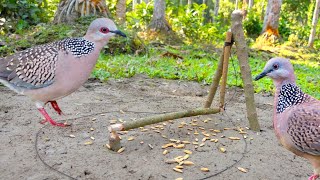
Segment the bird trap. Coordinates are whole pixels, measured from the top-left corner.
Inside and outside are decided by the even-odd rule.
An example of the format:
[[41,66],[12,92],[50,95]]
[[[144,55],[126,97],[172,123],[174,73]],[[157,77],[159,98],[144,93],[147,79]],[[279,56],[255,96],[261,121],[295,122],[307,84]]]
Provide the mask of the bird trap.
[[[247,48],[243,30],[242,23],[243,16],[242,11],[234,11],[232,14],[232,23],[231,32],[230,30],[226,33],[226,37],[225,42],[222,53],[220,57],[219,63],[212,82],[208,96],[206,100],[203,108],[200,108],[177,112],[167,113],[138,119],[121,123],[111,125],[108,127],[109,133],[109,142],[108,147],[114,151],[118,151],[121,147],[120,138],[116,131],[125,131],[165,121],[194,116],[202,115],[215,114],[224,111],[225,101],[226,86],[228,69],[231,48],[234,42],[235,42],[238,59],[240,64],[242,79],[244,83],[245,98],[246,102],[247,112],[247,116],[249,121],[250,129],[256,131],[260,131],[260,126],[257,117],[256,107],[254,101],[254,93],[252,81],[251,70],[249,66],[248,59],[248,48]],[[220,82],[220,88],[219,107],[211,107],[212,102],[218,88]]]

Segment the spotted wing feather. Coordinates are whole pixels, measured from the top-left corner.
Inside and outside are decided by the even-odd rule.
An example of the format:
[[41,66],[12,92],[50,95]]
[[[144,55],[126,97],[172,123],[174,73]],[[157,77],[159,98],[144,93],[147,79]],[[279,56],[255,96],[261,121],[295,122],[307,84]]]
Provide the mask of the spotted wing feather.
[[55,44],[50,44],[48,45],[44,45],[35,47],[24,51],[20,53],[13,56],[10,60],[7,65],[7,70],[12,72],[8,75],[7,80],[17,86],[28,88],[30,89],[39,88],[52,84],[55,74],[56,63],[58,58],[58,48],[53,45]]
[[313,102],[303,104],[299,107],[294,108],[291,114],[288,119],[288,131],[287,131],[291,138],[296,148],[301,151],[309,154],[316,155],[320,155],[320,102],[316,100]]

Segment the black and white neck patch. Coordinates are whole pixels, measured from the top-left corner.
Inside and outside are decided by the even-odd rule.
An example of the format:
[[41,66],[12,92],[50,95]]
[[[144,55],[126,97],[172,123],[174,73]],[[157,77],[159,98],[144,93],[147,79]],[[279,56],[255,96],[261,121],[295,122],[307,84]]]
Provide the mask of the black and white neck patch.
[[276,109],[277,113],[281,113],[289,107],[303,103],[306,99],[305,95],[299,87],[293,84],[286,84],[281,87],[280,92],[278,96],[278,101]]
[[85,38],[68,38],[70,39],[66,39],[64,44],[65,48],[68,52],[70,52],[75,56],[79,58],[82,56],[90,54],[94,49],[94,43],[84,39]]

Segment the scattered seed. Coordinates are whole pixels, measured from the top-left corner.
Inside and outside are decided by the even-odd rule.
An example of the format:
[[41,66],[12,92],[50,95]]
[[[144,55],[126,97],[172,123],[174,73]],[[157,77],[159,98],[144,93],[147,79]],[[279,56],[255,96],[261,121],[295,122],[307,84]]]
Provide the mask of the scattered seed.
[[247,173],[249,171],[246,169],[241,167],[237,167],[238,170],[244,173]]
[[239,134],[247,134],[247,132],[241,131],[240,130]]
[[167,136],[165,135],[160,135],[164,138],[167,138]]
[[251,137],[250,140],[253,140],[253,137]]
[[143,140],[142,142],[141,140],[140,144],[144,144]]
[[187,130],[192,131],[194,130],[191,128],[187,128]]
[[165,123],[161,123],[165,126],[168,124]]
[[194,148],[196,149],[200,146],[196,146]]
[[83,144],[88,145],[90,145],[94,143],[92,141],[88,141]]
[[117,123],[117,120],[110,120],[110,124],[113,124]]
[[100,114],[101,116],[105,116],[105,114]]
[[93,121],[94,121],[97,119],[95,118],[90,119]]
[[185,144],[178,144],[180,145],[176,145],[175,148],[180,149],[184,148],[185,146]]
[[74,138],[75,138],[75,135],[71,134],[70,133],[69,137]]
[[245,140],[247,137],[246,135],[243,136]]
[[210,120],[205,120],[202,122],[206,123]]
[[180,141],[185,144],[190,144],[190,142],[188,141]]
[[198,126],[198,124],[196,123],[191,123],[192,126]]
[[169,159],[165,161],[165,163],[170,164],[177,163],[177,160],[173,159]]
[[201,127],[198,128],[201,130],[205,130],[205,128]]
[[224,130],[232,130],[232,128],[224,128]]
[[150,144],[147,145],[152,149],[155,148]]
[[109,144],[106,144],[106,146],[108,149],[112,149],[111,148]]
[[211,142],[213,142],[217,143],[218,141],[218,139],[210,139]]
[[204,172],[209,172],[209,169],[204,167],[203,166],[200,170]]
[[195,141],[198,142],[198,138],[195,138]]
[[192,142],[193,145],[198,145],[200,143],[196,142]]
[[174,167],[178,169],[183,169],[183,166],[179,165],[178,165]]
[[240,140],[240,138],[238,137],[227,137],[231,140]]
[[225,153],[226,151],[226,149],[222,147],[219,148],[220,152]]
[[192,154],[192,151],[188,150],[184,150],[184,153],[188,154]]
[[189,154],[186,154],[185,157],[184,155],[182,159],[185,160],[189,158],[190,157]]
[[191,161],[184,161],[183,164],[186,165],[193,165],[195,164]]
[[120,148],[117,152],[119,153],[122,153],[125,149],[125,147]]
[[205,136],[202,140],[202,142],[205,142],[207,139]]
[[163,156],[164,155],[168,154],[168,150],[164,150],[163,152]]
[[147,129],[141,129],[141,132],[145,132],[149,130]]
[[184,126],[183,125],[179,125],[178,128],[183,128]]
[[174,171],[181,173],[183,173],[183,171],[182,170],[177,168],[173,168]]
[[207,137],[210,137],[210,134],[204,133],[203,135]]
[[92,136],[91,135],[90,139],[94,140],[96,139]]
[[179,178],[174,179],[176,180],[183,180],[183,178],[179,177]]
[[50,138],[47,137],[43,139],[46,141],[50,141]]
[[225,135],[222,135],[219,137],[224,138],[225,138]]
[[159,133],[161,132],[158,130],[154,130],[154,132]]
[[175,143],[169,143],[162,146],[163,149],[168,147],[172,147],[175,146]]
[[172,142],[177,142],[177,140],[175,139],[168,139]]
[[206,143],[201,143],[199,146],[199,147],[203,147],[205,144]]
[[94,131],[94,128],[91,127],[90,130],[93,131]]
[[221,133],[221,131],[219,130],[213,130],[213,132],[217,133]]

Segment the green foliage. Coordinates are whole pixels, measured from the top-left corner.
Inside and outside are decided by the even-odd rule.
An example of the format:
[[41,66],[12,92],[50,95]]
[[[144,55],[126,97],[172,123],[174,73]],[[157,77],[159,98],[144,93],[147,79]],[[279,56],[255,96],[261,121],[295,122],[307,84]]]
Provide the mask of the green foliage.
[[252,10],[247,14],[247,16],[245,20],[244,19],[243,25],[245,32],[247,36],[253,38],[257,38],[260,34],[262,30],[262,26],[263,22],[261,20],[259,15]]
[[[157,78],[178,79],[195,81],[207,84],[212,82],[212,77],[218,65],[219,54],[211,50],[207,51],[203,48],[198,48],[194,46],[184,46],[179,49],[167,47],[161,50],[151,48],[149,56],[117,55],[118,56],[108,55],[101,55],[94,71],[92,75],[97,78],[104,80],[111,78],[124,78],[131,77],[137,74],[145,74],[153,78]],[[294,65],[298,85],[306,92],[319,99],[320,97],[320,87],[317,85],[320,80],[319,67],[316,61],[308,61],[292,61]],[[236,86],[243,87],[243,85],[240,74],[240,67],[237,58],[233,54],[229,67],[229,74],[227,84],[230,86]],[[266,61],[263,61],[263,55],[254,52],[249,59],[249,61],[253,76],[258,75],[264,68]],[[254,85],[256,92],[268,92],[270,93],[274,91],[274,86],[272,82],[269,78],[265,78],[259,81],[255,81]],[[184,58],[182,59],[178,59],[167,57],[163,57],[160,55],[167,51],[173,53],[177,53]]]
[[57,0],[50,1],[49,5],[46,0],[0,0],[0,9],[1,17],[4,18],[5,24],[0,28],[0,32],[2,31],[6,32],[11,31],[21,31],[31,25],[35,25],[44,22],[48,22],[51,17],[53,16],[55,7],[57,2]]
[[153,2],[146,3],[144,2],[141,3],[136,5],[135,7],[135,11],[130,11],[126,13],[126,17],[127,21],[126,21],[128,29],[141,30],[145,30],[150,22],[152,18],[153,10]]

